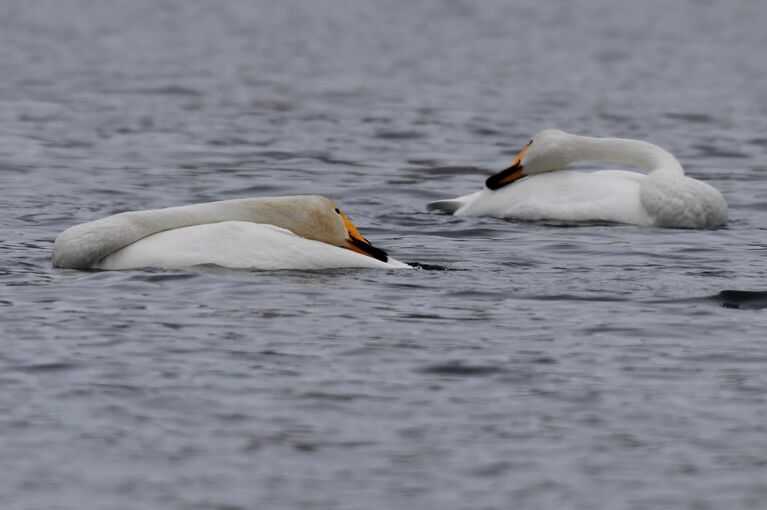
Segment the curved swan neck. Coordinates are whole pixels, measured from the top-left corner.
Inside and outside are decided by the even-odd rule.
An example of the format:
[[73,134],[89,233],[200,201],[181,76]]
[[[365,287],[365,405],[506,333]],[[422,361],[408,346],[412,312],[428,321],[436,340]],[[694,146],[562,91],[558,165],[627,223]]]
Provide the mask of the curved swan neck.
[[650,143],[637,140],[617,138],[599,138],[571,135],[571,151],[573,155],[572,161],[600,161],[632,165],[638,167],[648,173],[659,171],[680,175],[684,174],[682,166],[674,156],[660,147]]
[[61,233],[54,242],[53,259],[54,266],[81,269],[89,268],[109,254],[150,235],[167,230],[197,225],[227,221],[244,221],[274,225],[291,231],[300,237],[327,242],[327,238],[338,238],[339,244],[346,238],[346,230],[342,220],[336,218],[336,214],[324,215],[323,210],[332,212],[335,205],[331,200],[321,196],[294,196],[239,199],[152,210],[126,212],[72,227]]

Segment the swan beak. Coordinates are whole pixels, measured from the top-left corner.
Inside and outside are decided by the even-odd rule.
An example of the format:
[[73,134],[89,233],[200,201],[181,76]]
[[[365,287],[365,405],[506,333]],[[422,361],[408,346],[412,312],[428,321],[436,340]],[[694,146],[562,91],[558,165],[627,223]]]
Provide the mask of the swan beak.
[[374,247],[368,240],[363,237],[352,222],[344,213],[340,213],[346,226],[349,237],[346,240],[348,249],[364,255],[372,257],[383,262],[388,262],[388,255],[384,250]]
[[488,178],[485,184],[491,190],[496,190],[509,184],[525,176],[521,162],[529,146],[529,144],[519,152],[511,166],[504,170]]

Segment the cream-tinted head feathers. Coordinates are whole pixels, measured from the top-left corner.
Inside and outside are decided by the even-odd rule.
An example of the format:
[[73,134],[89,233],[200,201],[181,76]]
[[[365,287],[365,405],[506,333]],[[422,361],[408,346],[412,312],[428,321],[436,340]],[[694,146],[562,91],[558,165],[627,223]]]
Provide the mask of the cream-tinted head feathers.
[[333,200],[319,195],[308,195],[304,196],[296,196],[265,198],[253,204],[253,213],[254,221],[272,224],[288,230],[301,237],[349,249],[385,262],[389,259],[384,251],[371,245],[359,232],[356,227]]

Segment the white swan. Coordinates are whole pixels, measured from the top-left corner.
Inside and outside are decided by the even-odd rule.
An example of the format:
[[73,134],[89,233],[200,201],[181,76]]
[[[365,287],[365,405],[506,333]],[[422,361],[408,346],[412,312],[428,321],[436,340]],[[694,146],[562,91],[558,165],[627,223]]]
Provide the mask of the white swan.
[[115,270],[145,267],[180,268],[203,264],[214,264],[226,267],[262,269],[322,269],[342,267],[375,268],[406,268],[411,267],[387,256],[386,252],[371,245],[332,200],[321,196],[292,196],[241,199],[153,210],[126,212],[69,228],[59,235],[54,244],[52,260],[55,267],[83,269],[91,268]]
[[[658,146],[638,140],[578,136],[549,128],[537,134],[518,155],[509,168],[487,179],[485,189],[456,199],[433,202],[427,205],[428,211],[444,211],[460,216],[486,216],[527,220],[607,221],[647,226],[697,228],[724,226],[729,218],[727,205],[720,193],[709,185],[686,176],[676,158]],[[579,161],[601,161],[633,165],[647,174],[620,170],[603,170],[590,173],[562,170],[570,164]]]

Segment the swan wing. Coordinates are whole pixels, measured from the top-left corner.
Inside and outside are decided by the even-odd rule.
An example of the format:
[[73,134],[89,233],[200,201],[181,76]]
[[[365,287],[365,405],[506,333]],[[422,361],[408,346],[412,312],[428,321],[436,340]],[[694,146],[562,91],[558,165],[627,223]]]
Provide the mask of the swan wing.
[[453,213],[458,216],[489,216],[502,218],[528,220],[552,220],[577,222],[592,221],[605,221],[644,225],[652,225],[652,220],[640,201],[640,187],[646,176],[635,172],[619,170],[606,170],[587,172],[563,170],[526,177],[497,191],[485,190],[455,200],[466,199],[464,204]]
[[641,190],[641,200],[645,208],[653,218],[656,225],[664,227],[691,228],[708,228],[726,225],[728,218],[728,207],[722,195],[713,187],[701,181],[685,176],[669,175],[671,176],[650,176]]
[[113,270],[147,267],[182,268],[205,264],[211,264],[233,268],[247,268],[267,270],[288,269],[322,269],[346,267],[361,268],[406,268],[411,266],[390,258],[388,263],[333,245],[300,237],[288,230],[271,225],[240,221],[225,221],[218,223],[203,224],[163,231],[143,238],[108,255],[96,264],[95,268]]

